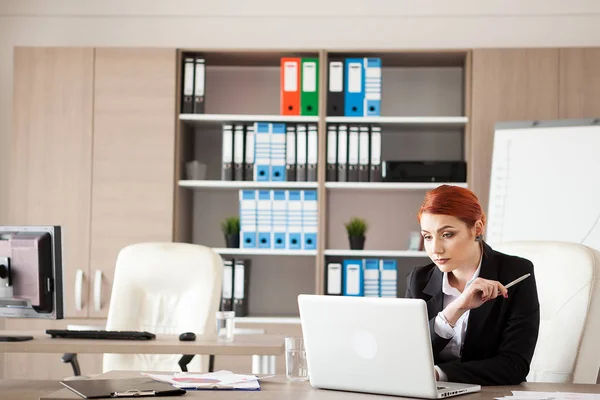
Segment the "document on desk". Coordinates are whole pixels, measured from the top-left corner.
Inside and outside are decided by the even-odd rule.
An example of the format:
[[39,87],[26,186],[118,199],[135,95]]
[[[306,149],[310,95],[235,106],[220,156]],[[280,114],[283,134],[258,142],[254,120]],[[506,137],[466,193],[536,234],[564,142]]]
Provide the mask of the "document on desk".
[[254,375],[247,375],[235,374],[230,371],[217,371],[217,372],[201,374],[194,373],[178,372],[172,375],[158,374],[150,374],[144,373],[144,375],[155,380],[169,383],[175,387],[182,389],[191,390],[260,390],[259,378]]
[[512,391],[513,396],[501,397],[495,399],[498,400],[600,400],[600,394],[590,393],[559,392],[545,392],[523,391]]

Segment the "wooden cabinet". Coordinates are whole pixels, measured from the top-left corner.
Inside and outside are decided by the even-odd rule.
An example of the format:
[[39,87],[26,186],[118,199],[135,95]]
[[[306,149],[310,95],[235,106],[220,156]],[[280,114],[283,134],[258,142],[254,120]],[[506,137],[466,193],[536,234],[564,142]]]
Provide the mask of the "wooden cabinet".
[[[114,269],[118,252],[127,245],[139,242],[154,241],[172,242],[175,149],[175,119],[176,51],[166,49],[125,49],[97,49],[95,68],[93,166],[92,183],[91,238],[90,272],[94,281],[90,290],[90,317],[107,317]],[[94,280],[102,278],[100,285]]]
[[[61,225],[63,230],[64,302],[67,318],[84,318],[88,316],[87,304],[90,239],[92,148],[93,92],[94,50],[78,48],[16,48],[14,54],[13,131],[11,137],[11,163],[9,208],[10,224],[21,225],[41,225],[52,224]],[[5,354],[4,359],[4,378],[45,377],[64,377],[72,374],[69,366],[60,362],[60,355],[16,354]],[[45,329],[64,326],[68,323],[81,323],[74,320],[49,321],[45,320],[18,320],[10,319],[5,322],[6,329]],[[81,294],[81,307],[76,307],[75,288],[75,278],[78,270],[82,271],[84,279],[79,290]],[[100,371],[92,366],[99,357],[85,355],[80,358],[80,363],[91,373]]]
[[560,49],[560,94],[559,99],[560,104],[559,117],[563,119],[588,118],[596,118],[600,117],[600,48],[569,48],[571,49]]
[[[103,326],[108,312],[112,280],[117,255],[121,248],[139,241],[172,241],[174,174],[176,51],[147,49],[16,48],[14,62],[14,101],[9,223],[17,225],[55,224],[63,227],[63,266],[66,319],[58,321],[26,320],[7,320],[4,328],[13,330],[63,328],[70,324]],[[7,354],[4,358],[4,377],[63,378],[71,374],[70,366],[60,364],[60,355],[27,354]],[[82,374],[101,373],[101,355],[81,355]],[[76,290],[77,273],[83,275],[82,286]],[[76,298],[75,292],[81,292],[81,298]]]
[[[10,223],[16,225],[61,225],[63,230],[64,301],[67,317],[88,317],[87,305],[83,299],[87,298],[89,279],[90,225],[91,208],[94,65],[94,48],[16,48],[14,54],[13,131],[11,137],[11,163],[9,209]],[[76,307],[75,288],[75,279],[78,269],[85,273],[80,290],[82,296],[81,307]],[[7,330],[11,327],[8,321]]]
[[471,178],[471,188],[477,194],[486,212],[488,202],[494,127],[495,123],[503,121],[542,119],[555,119],[559,117],[559,49],[478,49],[473,51],[472,84],[471,136],[469,174]]

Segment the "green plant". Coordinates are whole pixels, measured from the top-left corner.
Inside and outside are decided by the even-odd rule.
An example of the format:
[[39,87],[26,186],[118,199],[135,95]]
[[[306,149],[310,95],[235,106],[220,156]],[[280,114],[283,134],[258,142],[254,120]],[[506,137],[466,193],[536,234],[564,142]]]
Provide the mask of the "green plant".
[[227,218],[221,222],[221,229],[224,235],[228,236],[229,235],[235,235],[239,234],[240,230],[240,218],[237,216],[233,216]]
[[357,217],[352,217],[348,222],[344,224],[349,237],[361,237],[365,236],[368,226],[365,220]]

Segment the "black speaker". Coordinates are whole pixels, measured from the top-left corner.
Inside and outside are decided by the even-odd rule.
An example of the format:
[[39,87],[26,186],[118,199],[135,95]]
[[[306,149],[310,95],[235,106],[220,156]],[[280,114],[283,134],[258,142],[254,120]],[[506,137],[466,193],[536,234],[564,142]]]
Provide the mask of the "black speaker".
[[466,182],[466,162],[460,161],[386,161],[382,162],[382,179],[386,182],[451,182],[455,183],[462,182]]

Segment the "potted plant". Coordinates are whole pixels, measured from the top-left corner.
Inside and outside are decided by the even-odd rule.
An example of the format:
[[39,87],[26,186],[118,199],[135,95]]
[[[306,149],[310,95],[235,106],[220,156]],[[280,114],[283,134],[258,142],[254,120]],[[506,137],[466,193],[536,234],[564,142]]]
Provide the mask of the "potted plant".
[[344,224],[348,235],[351,250],[363,250],[365,242],[365,234],[368,227],[366,222],[364,219],[353,217],[348,222]]
[[240,218],[237,216],[233,216],[227,218],[221,222],[221,228],[225,238],[227,248],[239,248],[240,238]]

